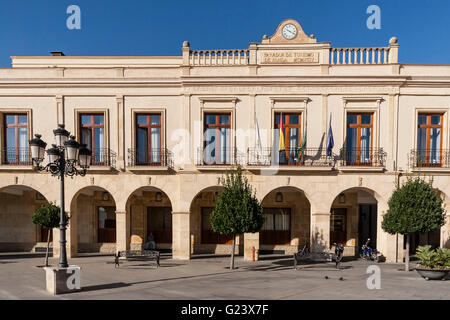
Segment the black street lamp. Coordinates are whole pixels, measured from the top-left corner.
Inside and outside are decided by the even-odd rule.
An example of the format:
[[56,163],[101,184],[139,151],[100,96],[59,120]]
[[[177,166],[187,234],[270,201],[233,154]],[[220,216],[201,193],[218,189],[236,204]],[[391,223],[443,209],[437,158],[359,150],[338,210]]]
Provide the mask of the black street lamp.
[[[64,212],[65,205],[64,194],[64,176],[72,177],[76,175],[85,176],[91,161],[91,150],[88,149],[85,144],[80,145],[70,133],[65,129],[63,124],[60,124],[58,128],[53,131],[56,143],[51,148],[47,150],[48,162],[47,166],[40,166],[44,159],[46,143],[41,140],[41,135],[36,134],[34,139],[30,140],[29,145],[30,145],[32,161],[38,171],[44,171],[51,172],[52,175],[60,178],[60,190],[61,194],[60,213],[60,251],[59,268],[68,268],[66,249],[66,227],[67,223]],[[82,170],[78,170],[76,166],[78,164]]]

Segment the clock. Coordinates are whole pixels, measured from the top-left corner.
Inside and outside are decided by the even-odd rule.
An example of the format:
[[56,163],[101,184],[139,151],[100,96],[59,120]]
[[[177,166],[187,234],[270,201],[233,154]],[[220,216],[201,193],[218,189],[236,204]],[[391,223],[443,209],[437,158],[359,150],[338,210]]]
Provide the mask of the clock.
[[294,39],[297,35],[297,30],[296,26],[290,23],[284,26],[282,30],[282,34],[285,39],[290,40]]

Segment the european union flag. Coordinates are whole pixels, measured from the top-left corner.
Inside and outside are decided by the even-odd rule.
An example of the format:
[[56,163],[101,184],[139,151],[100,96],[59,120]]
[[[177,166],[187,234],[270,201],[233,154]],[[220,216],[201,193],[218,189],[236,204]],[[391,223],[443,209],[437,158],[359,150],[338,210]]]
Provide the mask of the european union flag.
[[327,143],[327,156],[332,156],[332,150],[334,146],[334,141],[332,129],[331,124],[331,116],[330,118],[330,122],[328,134]]

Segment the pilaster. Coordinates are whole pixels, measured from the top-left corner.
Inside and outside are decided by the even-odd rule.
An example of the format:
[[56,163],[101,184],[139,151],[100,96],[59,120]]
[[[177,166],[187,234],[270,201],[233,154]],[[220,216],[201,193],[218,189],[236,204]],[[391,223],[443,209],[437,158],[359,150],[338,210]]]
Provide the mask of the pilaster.
[[172,234],[173,238],[172,245],[172,258],[176,260],[189,260],[190,258],[191,247],[190,226],[190,212],[172,212]]
[[116,251],[120,251],[129,250],[130,248],[130,216],[125,212],[116,211]]
[[244,236],[244,260],[249,261],[253,260],[252,259],[252,250],[254,247],[255,251],[255,260],[256,262],[259,258],[259,253],[258,255],[259,247],[259,232],[257,233],[245,233]]
[[318,212],[311,214],[311,250],[314,252],[321,252],[328,251],[330,247],[330,218],[331,214],[328,212]]

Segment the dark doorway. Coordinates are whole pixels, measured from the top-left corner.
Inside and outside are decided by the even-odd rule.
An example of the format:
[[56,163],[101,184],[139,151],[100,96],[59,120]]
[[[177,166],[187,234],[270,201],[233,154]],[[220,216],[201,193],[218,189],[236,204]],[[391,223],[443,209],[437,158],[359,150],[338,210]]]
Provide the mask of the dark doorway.
[[111,206],[97,206],[98,216],[98,243],[116,243],[116,208]]
[[[440,247],[440,229],[427,233],[423,234],[417,233],[412,234],[410,238],[410,255],[411,255],[415,254],[418,246],[420,246],[431,245],[432,249],[436,249],[436,248]],[[406,234],[404,237],[404,249],[406,249]]]
[[47,228],[41,227],[41,237],[40,241],[43,242],[47,242],[48,238],[48,234],[50,233],[50,242],[53,242],[53,229],[49,229]]
[[153,234],[154,240],[157,244],[160,243],[172,243],[172,207],[147,207],[147,237],[151,233]]
[[330,244],[337,243],[345,244],[347,240],[347,230],[346,226],[347,222],[347,208],[332,208],[330,220]]
[[376,248],[377,242],[376,243],[377,235],[377,204],[359,204],[359,212],[358,235],[358,244],[359,248],[370,238],[369,246],[372,248]]

